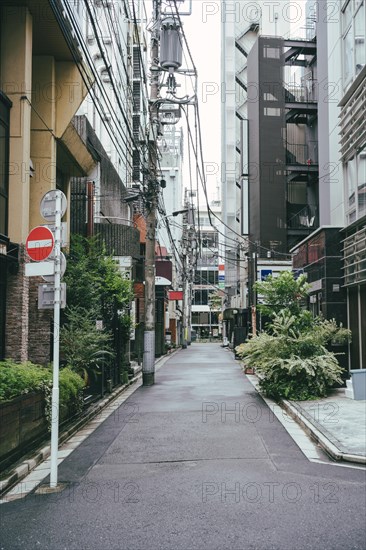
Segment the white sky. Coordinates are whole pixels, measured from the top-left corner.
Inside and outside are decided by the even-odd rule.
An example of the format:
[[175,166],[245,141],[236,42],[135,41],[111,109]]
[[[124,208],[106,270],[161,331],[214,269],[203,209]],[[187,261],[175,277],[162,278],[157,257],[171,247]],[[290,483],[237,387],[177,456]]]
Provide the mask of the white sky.
[[[184,30],[198,74],[198,97],[202,134],[204,161],[210,164],[208,171],[213,171],[216,163],[219,171],[221,161],[221,110],[220,91],[216,91],[220,86],[221,76],[220,72],[221,52],[221,23],[219,10],[214,7],[215,2],[207,2],[207,0],[192,0],[192,15],[183,18]],[[210,199],[216,198],[216,181],[220,182],[220,173],[207,177],[207,181]],[[209,14],[206,10],[214,10],[218,13]]]

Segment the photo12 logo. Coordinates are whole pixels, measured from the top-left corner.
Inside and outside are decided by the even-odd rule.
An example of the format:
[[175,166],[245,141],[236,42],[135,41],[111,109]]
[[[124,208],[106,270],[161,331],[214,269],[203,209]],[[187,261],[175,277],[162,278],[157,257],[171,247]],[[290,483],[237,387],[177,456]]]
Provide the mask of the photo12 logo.
[[222,503],[237,503],[262,504],[267,503],[271,504],[283,502],[293,504],[305,499],[310,502],[331,504],[339,502],[338,496],[339,488],[335,483],[314,483],[305,487],[294,481],[283,483],[275,481],[271,481],[259,483],[250,481],[245,483],[235,482],[231,483],[225,482],[204,482],[202,485],[202,503],[219,501]]

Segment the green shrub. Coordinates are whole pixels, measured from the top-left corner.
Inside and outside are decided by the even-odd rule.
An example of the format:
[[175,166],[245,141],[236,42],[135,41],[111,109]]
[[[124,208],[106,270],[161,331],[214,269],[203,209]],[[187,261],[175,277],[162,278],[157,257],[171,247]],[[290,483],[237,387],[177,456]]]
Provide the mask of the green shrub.
[[44,384],[50,381],[50,370],[46,368],[27,362],[18,364],[10,360],[6,360],[1,362],[0,363],[0,402],[6,401],[24,394],[41,390]]
[[[18,364],[10,360],[0,361],[0,402],[8,401],[16,397],[33,392],[41,391],[45,395],[46,405],[45,414],[49,421],[51,412],[52,376],[52,372],[50,367],[44,367],[27,362]],[[67,368],[62,368],[59,374],[59,385],[60,417],[67,411],[74,413],[80,412],[83,403],[82,396],[82,390],[84,386],[84,381],[79,375]]]
[[79,307],[69,307],[67,315],[67,323],[61,328],[60,335],[60,351],[70,368],[82,377],[87,385],[91,384],[91,379],[96,376],[99,371],[99,367],[107,358],[114,357],[111,344],[112,338],[110,331],[104,329],[99,331],[96,326],[94,313]]
[[67,367],[60,370],[59,376],[60,402],[60,407],[72,409],[69,411],[76,413],[81,412],[83,404],[83,395],[82,391],[85,386],[84,380],[76,373]]
[[318,319],[305,330],[300,328],[299,319],[287,310],[282,310],[279,314],[274,316],[274,321],[269,327],[270,333],[264,332],[244,343],[236,347],[236,354],[250,367],[254,367],[260,378],[260,387],[266,395],[275,399],[285,398],[299,400],[305,400],[325,396],[328,390],[337,383],[342,383],[341,376],[342,370],[334,353],[327,350],[325,346],[328,341],[335,338],[338,332],[340,341],[349,336],[349,331],[337,327],[334,321],[322,321]]

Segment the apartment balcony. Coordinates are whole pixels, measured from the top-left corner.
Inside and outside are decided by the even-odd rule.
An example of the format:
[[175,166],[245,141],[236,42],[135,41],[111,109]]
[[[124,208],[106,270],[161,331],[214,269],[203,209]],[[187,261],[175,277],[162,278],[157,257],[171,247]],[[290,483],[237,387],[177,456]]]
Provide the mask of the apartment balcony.
[[318,141],[312,141],[305,144],[295,144],[285,143],[286,155],[286,168],[288,176],[288,182],[295,180],[300,181],[307,181],[310,176],[316,177],[319,171],[318,160]]
[[308,230],[309,232],[314,231],[314,229],[318,227],[319,223],[317,208],[315,205],[301,205],[297,204],[287,203],[287,228],[295,230]]
[[318,93],[316,81],[311,81],[305,86],[300,86],[288,87],[290,86],[284,87],[286,115],[286,123],[291,124],[291,123],[298,124],[308,124],[312,122],[312,120],[317,118],[318,106]]

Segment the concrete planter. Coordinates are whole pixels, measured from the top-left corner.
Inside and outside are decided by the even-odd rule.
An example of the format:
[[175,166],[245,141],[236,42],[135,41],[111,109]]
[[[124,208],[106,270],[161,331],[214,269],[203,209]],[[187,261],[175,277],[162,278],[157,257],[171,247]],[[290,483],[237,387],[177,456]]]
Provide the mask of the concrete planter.
[[353,394],[355,400],[366,400],[366,369],[355,369],[350,371],[352,378]]

